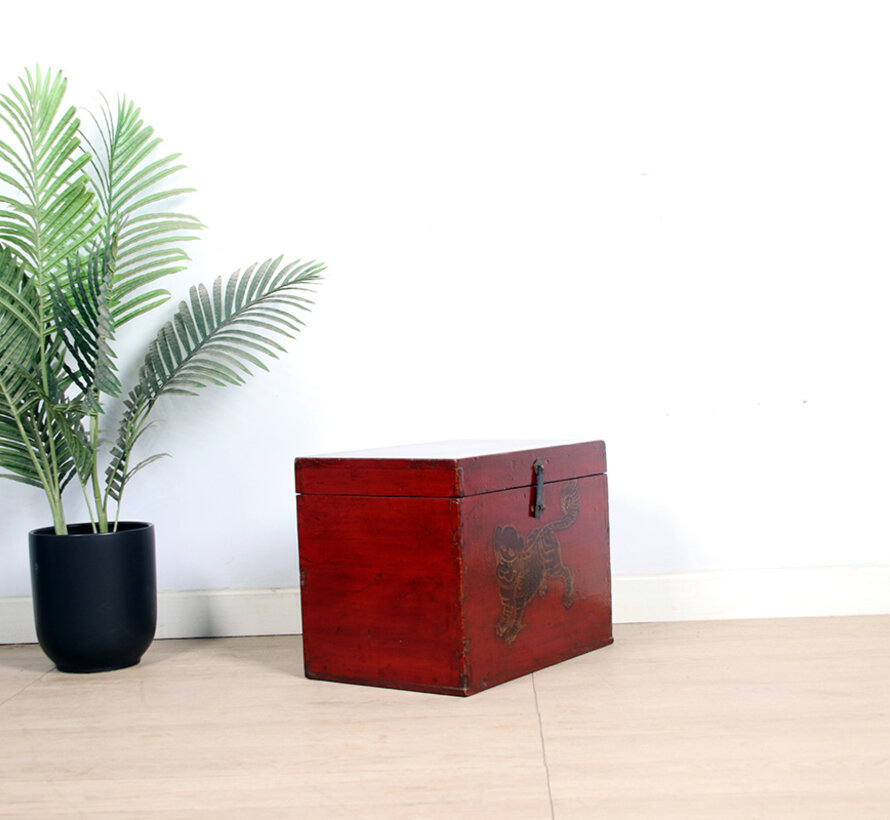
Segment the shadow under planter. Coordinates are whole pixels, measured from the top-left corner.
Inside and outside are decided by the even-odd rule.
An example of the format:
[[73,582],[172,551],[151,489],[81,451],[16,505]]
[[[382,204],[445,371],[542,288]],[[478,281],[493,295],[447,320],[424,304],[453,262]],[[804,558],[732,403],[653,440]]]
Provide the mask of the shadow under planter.
[[90,524],[70,525],[68,535],[57,535],[51,526],[29,532],[29,542],[33,603],[36,630],[40,646],[60,671],[81,673],[114,670],[137,664],[153,640],[157,622],[157,594],[154,526],[143,522],[119,522],[117,532],[94,533]]

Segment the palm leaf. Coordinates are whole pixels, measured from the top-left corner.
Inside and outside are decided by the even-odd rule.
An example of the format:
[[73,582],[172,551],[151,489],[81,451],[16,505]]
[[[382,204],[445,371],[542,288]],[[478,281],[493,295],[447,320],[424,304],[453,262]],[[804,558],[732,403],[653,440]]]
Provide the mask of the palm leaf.
[[4,160],[8,172],[2,178],[24,196],[22,200],[3,198],[7,211],[0,223],[0,241],[15,252],[27,273],[38,277],[39,288],[64,268],[65,259],[87,243],[99,228],[96,205],[83,170],[89,159],[81,150],[77,132],[79,124],[74,107],[61,108],[67,82],[60,72],[43,74],[38,68],[33,75],[27,71],[16,86],[9,86],[9,93],[0,95],[0,118],[12,136],[12,140],[0,142],[0,159]]
[[[116,397],[120,392],[121,386],[116,374],[115,355],[111,347],[114,331],[109,304],[111,286],[110,249],[106,247],[93,251],[83,265],[80,259],[75,259],[74,264],[68,263],[67,291],[59,281],[52,284],[50,292],[59,333],[76,366],[64,365],[67,373],[84,394],[96,402],[100,392]],[[98,413],[101,409],[96,405],[93,409]]]
[[[209,290],[203,286],[192,287],[189,301],[182,301],[175,316],[161,329],[147,351],[136,386],[125,399],[125,410],[106,476],[108,492],[116,501],[133,472],[128,465],[133,446],[144,431],[148,416],[158,399],[165,394],[195,395],[197,390],[212,385],[222,386],[242,384],[253,368],[268,369],[260,356],[274,359],[283,348],[273,337],[292,337],[299,326],[282,306],[304,308],[311,303],[306,294],[321,278],[322,264],[296,262],[283,266],[279,257],[232,274],[227,281],[218,276]],[[258,323],[265,333],[256,332]],[[259,324],[254,316],[263,316]]]
[[12,478],[39,487],[43,485],[39,461],[35,460],[27,419],[34,403],[25,374],[29,367],[39,360],[41,338],[38,306],[39,296],[33,283],[16,264],[9,250],[0,250],[0,465]]
[[49,444],[56,434],[42,429],[40,422],[47,415],[40,393],[35,390],[31,374],[39,370],[43,342],[40,312],[40,296],[33,279],[25,274],[8,249],[0,249],[0,465],[6,472],[6,476],[36,487],[51,486],[55,479],[49,467],[52,461]]
[[[88,476],[94,453],[83,428],[83,420],[90,410],[89,405],[82,401],[68,401],[65,396],[66,382],[57,378],[54,371],[50,371],[45,386],[27,374],[24,375],[31,398],[19,414],[33,452],[32,460],[41,464],[41,473],[50,477],[43,479],[40,486],[58,496],[77,474],[83,480]],[[61,361],[54,350],[57,368]]]
[[106,101],[101,119],[95,118],[100,140],[89,143],[92,151],[91,173],[99,195],[100,209],[106,221],[106,244],[116,243],[113,258],[113,287],[111,292],[110,307],[114,325],[118,327],[161,304],[169,297],[168,291],[156,288],[147,293],[139,292],[159,279],[183,270],[189,258],[180,245],[196,238],[195,233],[203,226],[191,215],[158,211],[158,205],[193,190],[189,188],[164,187],[164,182],[185,167],[177,162],[179,154],[154,157],[162,141],[141,121],[141,112],[133,103],[121,98],[114,113]]

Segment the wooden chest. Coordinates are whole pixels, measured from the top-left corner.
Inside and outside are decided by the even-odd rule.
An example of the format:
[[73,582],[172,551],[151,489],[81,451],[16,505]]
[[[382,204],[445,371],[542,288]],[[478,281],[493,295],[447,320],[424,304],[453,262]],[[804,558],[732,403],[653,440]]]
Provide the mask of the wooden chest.
[[568,444],[456,441],[302,458],[295,460],[305,673],[310,678],[466,696],[612,642],[608,509],[604,442]]

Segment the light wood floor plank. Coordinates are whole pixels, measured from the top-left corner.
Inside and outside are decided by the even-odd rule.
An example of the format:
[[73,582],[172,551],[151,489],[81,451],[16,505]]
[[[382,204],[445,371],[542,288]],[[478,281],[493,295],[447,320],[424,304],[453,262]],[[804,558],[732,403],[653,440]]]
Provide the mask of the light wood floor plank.
[[[299,671],[300,642],[296,637],[157,642],[138,668],[90,676],[69,676],[54,671],[7,702],[0,712],[0,778],[3,800],[0,816],[184,816],[191,812],[227,812],[234,816],[364,817],[447,817],[482,810],[496,812],[508,807],[514,817],[545,818],[550,812],[532,684],[530,677],[469,700],[406,692],[307,681]],[[0,649],[0,659],[15,652]]]
[[556,818],[588,817],[591,806],[599,806],[604,817],[713,818],[890,818],[890,618],[841,619],[636,625],[623,628],[614,646],[537,674],[536,679]]
[[56,672],[35,646],[0,647],[0,818],[152,817],[437,818],[457,816],[538,820],[577,818],[714,818],[887,820],[890,815],[890,616],[855,618],[617,625],[614,645],[466,699],[310,681],[302,676],[299,637],[156,641],[139,667],[100,675],[74,676]]
[[53,669],[53,665],[36,646],[5,647],[5,663],[0,659],[0,706],[37,681],[48,672]]

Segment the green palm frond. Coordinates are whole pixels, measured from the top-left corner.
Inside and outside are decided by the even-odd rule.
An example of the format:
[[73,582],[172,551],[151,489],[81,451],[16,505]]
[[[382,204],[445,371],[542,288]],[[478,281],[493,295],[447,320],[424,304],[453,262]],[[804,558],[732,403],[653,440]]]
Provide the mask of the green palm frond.
[[92,451],[82,423],[88,412],[88,407],[79,401],[68,401],[65,396],[66,380],[58,380],[52,371],[45,386],[26,375],[28,386],[34,399],[20,414],[23,426],[27,432],[30,446],[44,473],[49,472],[54,478],[59,495],[76,475],[82,478],[88,475],[92,458]]
[[75,259],[74,264],[68,263],[67,290],[57,281],[50,286],[50,293],[59,334],[75,365],[64,364],[65,370],[82,392],[85,401],[93,412],[99,412],[98,394],[119,395],[121,386],[116,374],[115,355],[111,347],[114,331],[109,304],[112,281],[109,247],[93,251],[83,265],[80,259]]
[[280,269],[281,257],[231,275],[224,284],[224,277],[218,277],[209,292],[203,285],[190,288],[190,302],[182,302],[172,321],[165,325],[149,348],[140,375],[140,384],[148,395],[156,396],[165,393],[194,394],[194,389],[211,385],[242,384],[252,365],[267,370],[267,366],[256,354],[274,358],[285,349],[270,336],[278,335],[292,338],[303,324],[293,309],[305,310],[310,301],[305,294],[312,284],[320,279],[321,264],[295,262]]
[[209,291],[203,286],[191,288],[189,302],[182,302],[172,321],[164,325],[150,346],[141,369],[138,383],[125,400],[125,411],[106,477],[109,495],[116,500],[134,471],[127,467],[133,447],[144,431],[148,416],[156,401],[164,394],[195,394],[195,390],[211,385],[241,385],[254,368],[269,369],[261,357],[274,358],[285,348],[272,337],[293,337],[303,324],[298,315],[312,303],[305,294],[319,281],[324,268],[321,264],[295,262],[282,267],[279,257],[232,274],[227,281],[220,275]]
[[[58,492],[70,481],[74,464],[65,441],[69,418],[62,419],[56,410],[63,400],[64,386],[55,378],[61,363],[58,346],[45,347],[40,314],[40,297],[33,278],[27,276],[7,249],[0,249],[0,468],[6,471],[4,476],[37,487],[56,487]],[[47,362],[46,372],[47,391],[33,376],[43,370],[42,361]]]
[[189,258],[180,244],[194,239],[202,224],[191,215],[159,210],[159,205],[194,189],[178,187],[166,188],[162,184],[185,166],[177,162],[179,154],[155,157],[161,142],[151,127],[144,125],[139,108],[122,97],[113,115],[107,101],[100,120],[94,117],[99,133],[99,143],[89,143],[92,153],[90,165],[100,202],[100,210],[106,221],[106,244],[115,248],[113,255],[114,285],[111,301],[112,315],[116,328],[163,303],[170,295],[165,289],[143,290],[161,278],[182,271]]
[[0,250],[0,465],[6,472],[6,476],[33,486],[43,487],[41,466],[35,454],[33,438],[30,434],[29,415],[33,412],[37,399],[30,390],[27,374],[39,363],[41,338],[38,306],[39,296],[33,283],[15,262],[9,250]]
[[79,124],[74,107],[61,110],[67,81],[60,73],[42,73],[38,68],[33,75],[27,70],[18,87],[10,85],[8,94],[0,94],[0,118],[11,135],[11,142],[0,141],[0,161],[8,171],[0,172],[0,178],[20,196],[0,196],[0,241],[16,253],[28,273],[38,276],[38,287],[64,267],[66,258],[83,246],[99,229],[96,202],[83,169],[90,159],[81,149],[78,133]]

